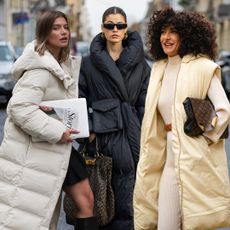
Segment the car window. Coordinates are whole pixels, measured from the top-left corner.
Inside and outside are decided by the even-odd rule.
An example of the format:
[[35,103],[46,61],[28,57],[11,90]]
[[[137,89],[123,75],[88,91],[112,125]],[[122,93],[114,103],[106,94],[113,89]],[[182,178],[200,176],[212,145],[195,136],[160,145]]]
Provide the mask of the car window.
[[14,56],[12,52],[11,51],[8,46],[0,46],[0,61],[14,61]]
[[90,43],[88,42],[83,41],[79,41],[76,43],[76,47],[77,55],[81,56],[85,56],[89,54],[89,49]]

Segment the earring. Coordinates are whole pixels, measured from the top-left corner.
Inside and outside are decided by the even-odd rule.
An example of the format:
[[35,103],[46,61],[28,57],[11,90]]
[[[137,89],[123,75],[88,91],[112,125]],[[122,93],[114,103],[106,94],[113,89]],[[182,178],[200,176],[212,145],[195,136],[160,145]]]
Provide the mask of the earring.
[[126,34],[125,32],[123,40],[127,40],[128,36],[127,32]]
[[105,35],[102,31],[101,34],[102,35],[100,35],[103,40],[105,40]]

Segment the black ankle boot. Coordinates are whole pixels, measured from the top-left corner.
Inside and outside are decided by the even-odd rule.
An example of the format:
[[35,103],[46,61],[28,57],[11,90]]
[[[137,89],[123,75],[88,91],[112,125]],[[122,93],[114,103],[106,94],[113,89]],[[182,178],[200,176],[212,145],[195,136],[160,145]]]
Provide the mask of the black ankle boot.
[[75,224],[75,230],[98,230],[98,226],[96,217],[89,217],[87,218],[77,218]]

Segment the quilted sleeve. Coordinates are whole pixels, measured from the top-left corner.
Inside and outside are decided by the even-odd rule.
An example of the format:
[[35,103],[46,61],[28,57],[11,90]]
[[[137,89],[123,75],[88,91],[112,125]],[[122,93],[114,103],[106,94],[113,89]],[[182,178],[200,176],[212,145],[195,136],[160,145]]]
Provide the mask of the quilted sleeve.
[[61,139],[62,135],[66,128],[61,122],[54,118],[50,117],[41,110],[38,106],[41,102],[46,90],[49,90],[49,81],[52,76],[48,71],[40,69],[25,72],[23,76],[17,83],[13,91],[13,95],[9,102],[7,110],[8,114],[15,124],[28,134],[32,136],[33,138],[42,140],[47,141],[51,143],[56,143]]
[[213,142],[217,142],[224,131],[228,125],[230,121],[230,105],[222,85],[220,79],[216,76],[214,76],[211,81],[211,83],[208,92],[208,96],[212,102],[215,108],[218,118],[216,126],[214,130],[213,131],[205,132],[203,135],[205,136]]

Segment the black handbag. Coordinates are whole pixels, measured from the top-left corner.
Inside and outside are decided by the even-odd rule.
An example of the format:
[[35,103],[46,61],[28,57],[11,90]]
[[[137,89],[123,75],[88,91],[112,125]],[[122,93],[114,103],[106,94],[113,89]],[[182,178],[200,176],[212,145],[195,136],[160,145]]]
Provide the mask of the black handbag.
[[[92,190],[94,194],[94,212],[97,219],[99,226],[103,226],[109,223],[113,218],[115,214],[115,201],[113,189],[111,184],[112,172],[112,158],[104,155],[99,152],[96,146],[97,152],[93,157],[89,156],[86,151],[86,143],[83,148],[80,152],[85,161],[87,169],[89,173],[89,179]],[[63,207],[66,214],[66,218],[69,223],[74,223],[75,218],[73,215],[74,211],[76,208],[74,203],[72,199],[66,194],[65,194],[63,203]]]
[[[217,118],[217,116],[213,105],[209,99],[210,98],[202,99],[187,97],[183,103],[184,108],[187,116],[187,120],[185,122],[184,127],[184,131],[187,135],[192,137],[196,137],[200,135],[206,131],[210,131],[214,129],[216,124]],[[220,138],[222,139],[228,137],[228,126]]]

